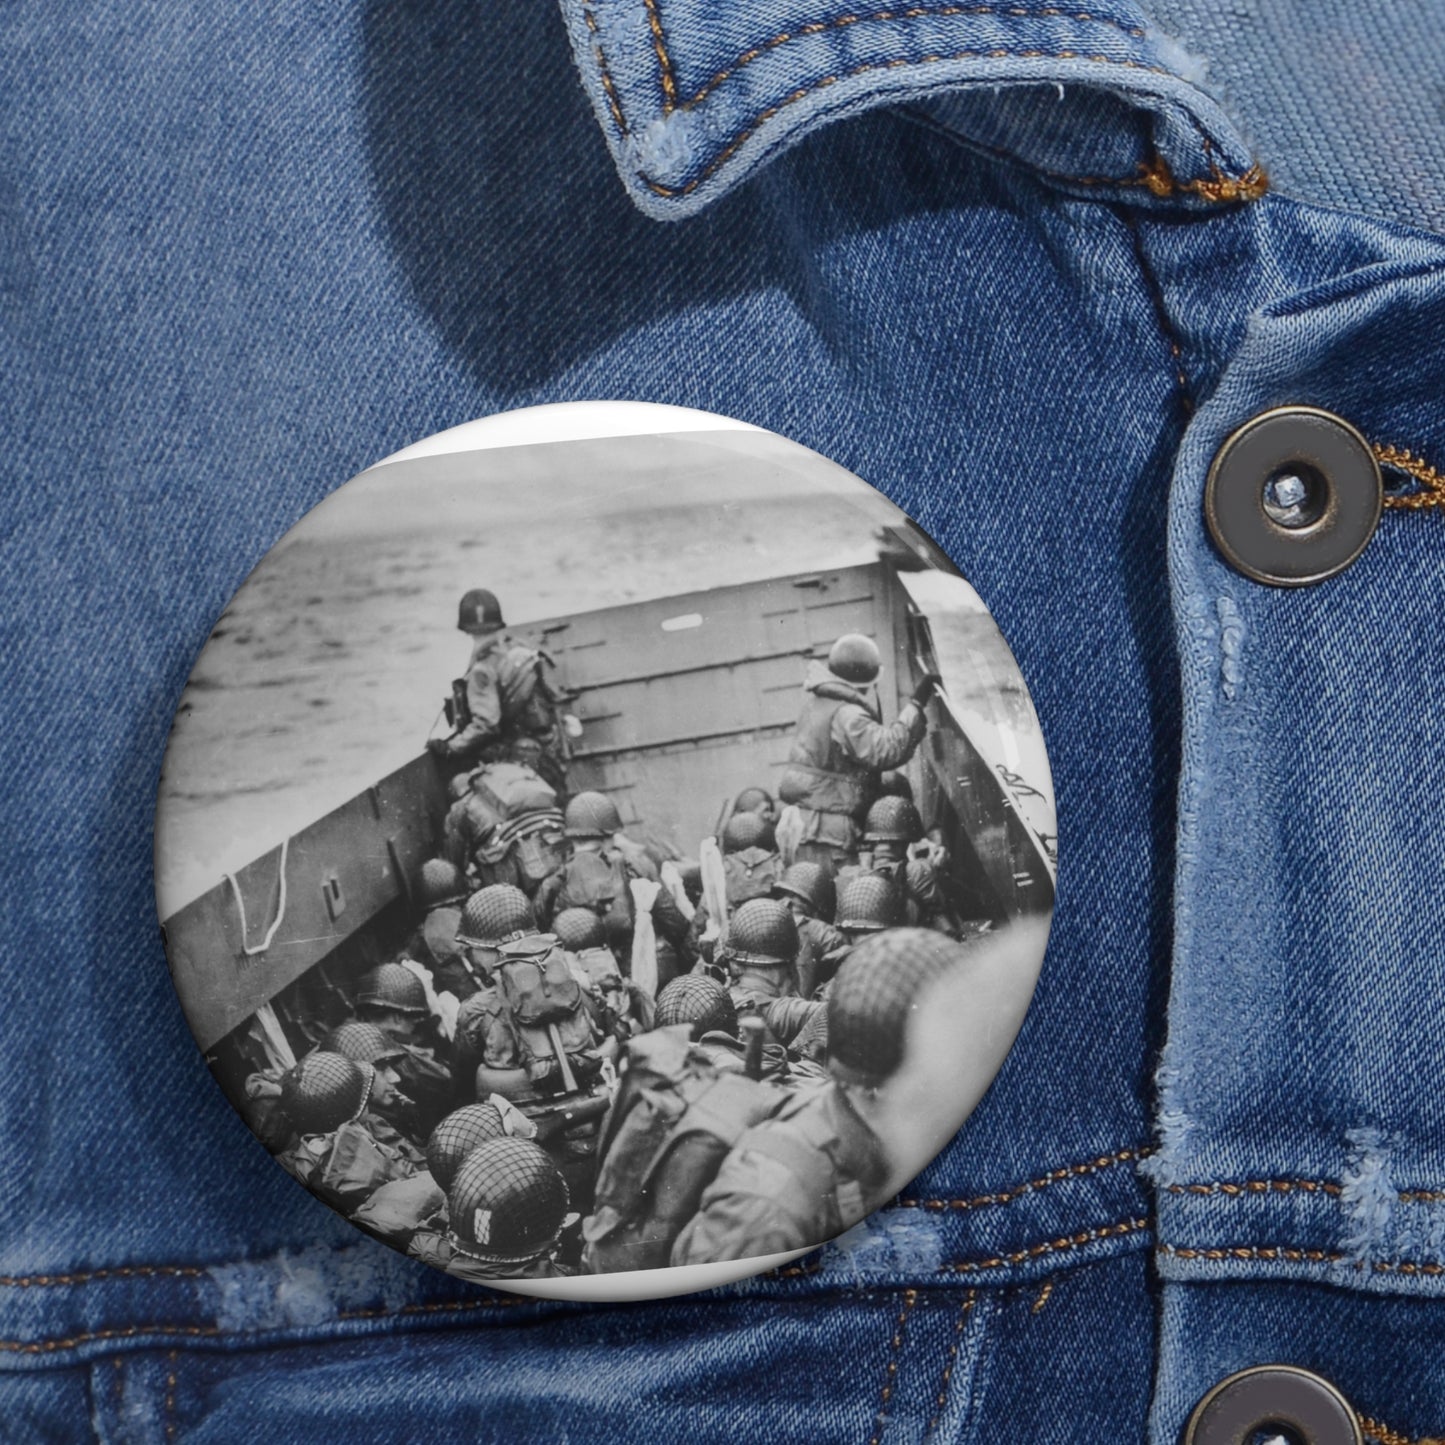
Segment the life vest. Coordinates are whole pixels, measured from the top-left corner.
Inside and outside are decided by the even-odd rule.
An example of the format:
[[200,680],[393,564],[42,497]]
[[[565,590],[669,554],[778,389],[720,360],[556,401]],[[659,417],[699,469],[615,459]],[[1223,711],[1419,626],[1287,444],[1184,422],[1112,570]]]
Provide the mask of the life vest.
[[840,747],[832,735],[834,716],[844,706],[855,706],[874,715],[861,694],[842,682],[822,681],[809,686],[792,741],[788,763],[779,784],[780,801],[815,812],[842,814],[861,820],[878,789],[876,772]]

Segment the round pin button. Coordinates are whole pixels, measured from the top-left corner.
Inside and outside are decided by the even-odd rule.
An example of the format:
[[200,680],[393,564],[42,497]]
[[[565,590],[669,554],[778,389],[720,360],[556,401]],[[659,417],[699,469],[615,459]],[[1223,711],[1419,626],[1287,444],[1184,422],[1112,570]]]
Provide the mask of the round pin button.
[[1312,1372],[1292,1366],[1272,1365],[1251,1368],[1228,1376],[1203,1397],[1191,1415],[1183,1435],[1184,1445],[1248,1445],[1270,1433],[1282,1436],[1293,1445],[1364,1445],[1357,1416],[1336,1387]]
[[1054,896],[1056,824],[1042,735],[1014,660],[981,600],[937,545],[880,493],[804,447],[718,416],[634,404],[583,404],[505,414],[431,439],[354,478],[279,539],[220,617],[181,698],[162,773],[155,832],[158,902],[172,975],[187,1018],[219,1084],[279,1163],[320,1200],[398,1250],[462,1278],[562,1299],[642,1299],[725,1283],[788,1261],[844,1231],[886,1201],[944,1146],[985,1091],[1021,1023],[1041,961]]
[[1216,454],[1205,485],[1205,514],[1213,540],[1231,565],[1253,580],[1276,586],[1300,586],[1319,582],[1344,570],[1360,556],[1378,525],[1383,499],[1380,470],[1367,442],[1352,426],[1333,414],[1311,407],[1287,406],[1260,413],[1234,432]]

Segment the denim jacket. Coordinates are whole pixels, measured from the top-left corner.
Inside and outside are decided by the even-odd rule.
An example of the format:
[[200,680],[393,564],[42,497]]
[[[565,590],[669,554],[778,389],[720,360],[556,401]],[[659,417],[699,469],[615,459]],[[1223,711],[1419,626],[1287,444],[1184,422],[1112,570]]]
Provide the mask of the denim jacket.
[[[809,1],[563,0],[562,9],[453,0],[252,6],[15,0],[0,18],[0,278],[7,822],[0,1034],[0,1439],[238,1441],[1144,1441],[1172,1445],[1193,1403],[1229,1370],[1278,1359],[1320,1371],[1347,1395],[1377,1445],[1445,1431],[1445,832],[1441,822],[1445,443],[1439,18],[1407,5],[1219,6]],[[1027,678],[1050,744],[1061,824],[1056,926],[1032,1010],[999,1079],[955,1142],[901,1197],[830,1247],[774,1275],[694,1298],[612,1307],[525,1302],[442,1276],[358,1235],[277,1170],[208,1078],[171,991],[152,908],[149,824],[167,727],[191,662],[237,584],[283,531],[346,477],[415,438],[509,406],[624,397],[716,410],[785,433],[863,475],[930,529],[990,605]],[[1284,591],[1246,580],[1210,545],[1200,505],[1210,459],[1242,421],[1287,401],[1328,408],[1360,429],[1387,470],[1387,511],[1361,560],[1328,583]]]

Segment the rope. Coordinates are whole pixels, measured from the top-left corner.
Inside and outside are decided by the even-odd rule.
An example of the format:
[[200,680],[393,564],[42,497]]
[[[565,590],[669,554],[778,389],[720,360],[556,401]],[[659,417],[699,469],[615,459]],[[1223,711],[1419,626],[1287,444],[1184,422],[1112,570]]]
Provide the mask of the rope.
[[288,837],[282,844],[279,865],[279,896],[276,914],[259,945],[253,947],[246,943],[248,928],[244,898],[233,874],[227,873],[223,876],[229,884],[236,902],[241,924],[241,948],[244,956],[253,957],[265,953],[269,948],[284,918],[287,905],[287,891],[286,868],[289,843]]

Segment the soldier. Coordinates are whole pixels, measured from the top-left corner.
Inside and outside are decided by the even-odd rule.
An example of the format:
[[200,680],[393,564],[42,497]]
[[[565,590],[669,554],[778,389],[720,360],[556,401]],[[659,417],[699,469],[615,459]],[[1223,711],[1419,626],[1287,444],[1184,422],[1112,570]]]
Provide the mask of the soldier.
[[623,1043],[629,1038],[654,1026],[654,1003],[651,997],[630,979],[623,976],[615,956],[606,946],[602,920],[589,909],[572,908],[563,910],[552,920],[552,932],[575,960],[574,972],[588,994],[595,1020],[602,1032]]
[[427,1141],[426,1150],[427,1167],[433,1179],[444,1193],[450,1190],[460,1166],[470,1152],[484,1142],[506,1136],[506,1128],[500,1111],[492,1103],[479,1103],[464,1106],[450,1114],[438,1124]]
[[913,802],[902,797],[885,795],[870,805],[864,828],[865,855],[859,861],[863,868],[891,879],[903,906],[903,923],[955,932],[939,877],[940,852],[924,841],[924,824]]
[[502,1137],[482,1141],[464,1157],[447,1196],[447,1227],[422,1229],[413,1239],[408,1252],[463,1279],[487,1283],[498,1279],[558,1277],[569,1272],[555,1260],[570,1207],[567,1185],[561,1172],[541,1147],[525,1139]]
[[836,918],[837,929],[847,938],[850,947],[855,946],[866,936],[897,926],[901,920],[901,901],[892,879],[881,874],[860,872],[847,879],[839,891]]
[[370,1065],[376,1072],[369,1108],[378,1117],[379,1125],[374,1131],[382,1143],[393,1143],[426,1137],[418,1126],[415,1103],[405,1094],[400,1081],[400,1066],[405,1056],[401,1045],[388,1038],[376,1024],[360,1020],[347,1020],[322,1037],[316,1051],[340,1054],[356,1062]]
[[726,944],[718,950],[718,964],[727,970],[731,997],[738,1009],[757,1008],[770,1000],[796,994],[795,962],[799,946],[798,932],[792,914],[784,903],[772,898],[756,898],[743,903],[734,914],[729,927]]
[[[753,898],[768,896],[784,868],[775,846],[773,824],[761,813],[735,811],[724,826],[720,841],[727,908],[730,916],[743,903]],[[709,926],[712,917],[705,901],[695,909],[688,933],[690,952],[708,955],[711,949]]]
[[772,887],[772,896],[784,902],[793,914],[799,936],[799,951],[797,957],[798,991],[801,997],[811,1000],[833,974],[850,945],[848,938],[833,923],[837,900],[834,880],[826,868],[817,862],[794,862]]
[[733,815],[741,813],[752,813],[762,816],[770,823],[776,824],[777,818],[777,808],[775,800],[765,789],[755,786],[749,786],[738,793],[733,803]]
[[338,1053],[316,1051],[300,1061],[282,1079],[281,1106],[295,1134],[290,1145],[276,1158],[297,1180],[334,1207],[348,1211],[360,1205],[384,1183],[413,1176],[422,1163],[421,1153],[403,1142],[382,1143],[373,1109],[386,1105],[390,1086],[370,1064],[358,1062]]
[[880,791],[882,773],[908,762],[927,728],[924,709],[940,680],[934,675],[925,676],[892,724],[882,724],[875,685],[882,664],[876,643],[861,634],[845,634],[833,644],[826,663],[810,662],[804,686],[805,697],[780,790],[782,800],[799,808],[803,825],[793,861],[816,861],[834,870],[854,857],[862,823],[870,804]]
[[[673,980],[658,996],[654,1027],[658,1029],[686,1024],[692,1038],[719,1071],[743,1073],[748,1069],[747,1048],[744,1042],[737,1009],[728,990],[716,980],[704,974],[690,973]],[[770,1081],[782,1081],[788,1075],[788,1059],[778,1043],[765,1040],[758,1064],[758,1078]]]
[[402,1050],[395,1064],[402,1090],[414,1103],[418,1137],[423,1139],[430,1130],[457,1102],[452,1076],[444,1060],[446,1052],[428,1010],[425,988],[415,973],[398,963],[388,962],[363,975],[356,997],[356,1012],[361,1019],[374,1024]]
[[497,1092],[531,1114],[559,1095],[583,1093],[600,1075],[602,1060],[616,1054],[615,1042],[608,1048],[584,1003],[582,989],[554,935],[538,933],[531,904],[521,891],[505,884],[479,890],[467,903],[459,938],[484,985],[458,1012],[453,1073],[476,1099]]
[[428,968],[437,991],[446,990],[460,1001],[477,991],[478,984],[468,968],[456,939],[463,904],[468,891],[466,880],[459,867],[445,859],[433,858],[423,864],[415,891],[424,909],[423,920],[406,945],[406,954]]
[[778,1113],[744,1133],[703,1195],[697,1213],[678,1237],[670,1255],[674,1265],[721,1261],[813,1247],[845,1231],[883,1201],[895,1164],[883,1136],[888,1084],[904,1063],[907,1027],[924,990],[961,957],[961,945],[927,930],[899,929],[876,935],[859,945],[840,970],[828,998],[829,1082],[819,1088],[799,1091]]
[[563,818],[554,788],[531,767],[513,762],[486,763],[468,775],[466,795],[450,810],[444,831],[449,838],[452,855],[469,871],[478,887],[507,882],[533,896],[542,882],[563,863]]
[[550,661],[540,652],[509,639],[497,596],[484,589],[473,589],[462,596],[457,627],[474,639],[465,679],[466,716],[452,737],[429,739],[427,748],[447,763],[475,765],[480,762],[508,760],[523,763],[539,772],[560,795],[566,792],[565,738],[558,708],[560,700],[545,674]]
[[[620,960],[630,960],[634,920],[630,882],[637,877],[657,881],[657,870],[641,852],[623,851],[615,841],[622,836],[622,822],[615,804],[603,793],[583,791],[570,800],[564,814],[565,833],[571,848],[571,857],[536,893],[537,918],[547,927],[558,912],[572,908],[587,908],[602,918],[607,942]],[[660,889],[652,908],[652,919],[658,942],[659,988],[683,969],[689,925],[667,889]]]

